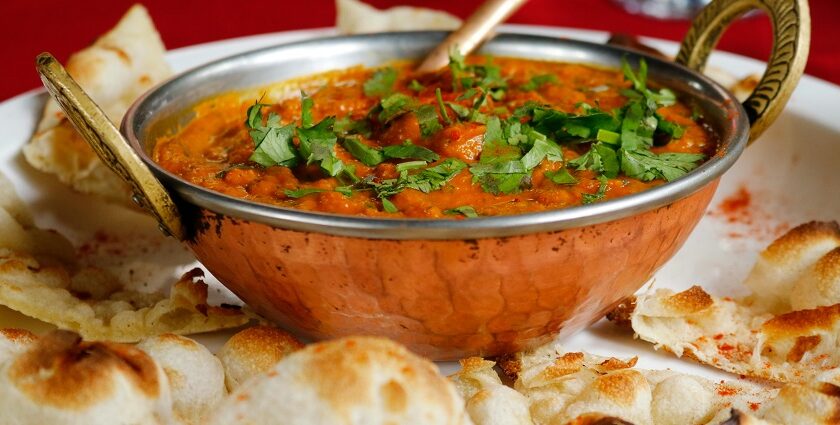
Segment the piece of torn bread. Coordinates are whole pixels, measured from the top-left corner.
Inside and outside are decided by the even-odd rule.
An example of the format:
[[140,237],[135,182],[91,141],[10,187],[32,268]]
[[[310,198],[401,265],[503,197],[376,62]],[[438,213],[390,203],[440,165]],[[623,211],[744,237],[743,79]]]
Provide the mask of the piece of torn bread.
[[147,293],[125,289],[126,285],[110,273],[98,267],[78,264],[75,260],[78,254],[70,242],[59,233],[35,227],[26,205],[21,202],[8,181],[0,173],[0,186],[5,187],[0,193],[0,304],[29,316],[81,334],[86,338],[130,342],[167,332],[183,334],[195,333],[240,326],[250,321],[248,317],[238,306],[210,306],[207,301],[207,284],[202,281],[203,273],[199,268],[188,272],[169,289],[169,294]]
[[837,378],[840,367],[840,227],[835,223],[811,222],[794,228],[768,246],[761,255],[744,283],[754,292],[744,299],[712,296],[696,286],[679,293],[662,289],[638,296],[635,305],[610,315],[614,320],[624,316],[638,337],[681,357],[685,356],[730,372],[783,382],[807,383],[822,380],[840,383]]
[[393,31],[430,30],[453,30],[460,26],[461,20],[447,12],[425,8],[402,6],[398,6],[383,10],[377,9],[359,0],[336,0],[336,7],[337,11],[336,24],[339,31],[344,34],[375,33]]
[[364,337],[350,337],[312,344],[286,356],[269,371],[242,384],[222,402],[218,409],[210,415],[209,424],[239,425],[244,424],[324,425],[431,424],[448,425],[471,424],[462,401],[451,382],[444,378],[433,363],[410,352],[403,346],[384,338]]
[[[165,60],[165,49],[158,33],[146,9],[140,5],[133,5],[115,27],[95,41],[93,45],[72,55],[66,63],[66,69],[114,123],[118,126],[129,106],[143,93],[173,73]],[[99,195],[111,201],[129,204],[128,187],[121,179],[102,163],[94,152],[77,133],[54,99],[49,99],[45,105],[41,119],[33,136],[23,150],[24,157],[36,169],[54,175],[62,182],[83,193]]]
[[267,372],[283,358],[293,352],[303,348],[303,344],[290,334],[278,328],[262,325],[257,325],[245,329],[232,336],[223,346],[217,354],[222,363],[224,369],[225,383],[228,391],[232,391],[249,379],[260,374]]
[[[664,370],[635,369],[636,358],[624,360],[565,350],[556,342],[500,359],[499,366],[514,383],[515,394],[499,390],[503,385],[495,371],[493,362],[478,358],[462,360],[462,370],[451,377],[460,393],[465,398],[468,411],[476,425],[530,424],[541,425],[586,424],[681,425],[764,424],[780,425],[792,423],[835,424],[840,410],[840,388],[830,383],[815,383],[806,385],[790,384],[782,388],[745,381],[731,381],[713,382],[705,378]],[[494,405],[475,410],[469,406],[484,406],[488,400],[493,400]]]
[[187,337],[168,333],[145,339],[135,346],[149,355],[164,371],[170,386],[172,398],[172,407],[175,418],[181,423],[187,425],[196,425],[205,423],[201,420],[219,404],[226,395],[224,383],[224,372],[220,361],[203,345]]
[[164,425],[173,423],[168,382],[163,370],[144,352],[129,345],[106,342],[83,342],[77,334],[65,331],[55,331],[38,339],[29,348],[0,363],[0,423],[22,425],[62,424],[67,425],[127,424],[140,425]]

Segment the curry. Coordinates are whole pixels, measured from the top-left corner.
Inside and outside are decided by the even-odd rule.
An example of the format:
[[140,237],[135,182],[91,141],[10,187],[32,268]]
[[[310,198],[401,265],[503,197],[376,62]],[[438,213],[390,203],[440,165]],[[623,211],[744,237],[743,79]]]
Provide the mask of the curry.
[[611,199],[643,191],[686,174],[716,152],[717,143],[696,110],[678,100],[673,91],[648,84],[644,60],[635,71],[625,62],[622,70],[596,68],[584,65],[520,59],[452,56],[449,68],[434,74],[413,75],[411,63],[399,63],[375,70],[361,67],[311,76],[293,83],[308,90],[271,104],[243,100],[237,95],[221,95],[196,105],[195,118],[177,133],[157,140],[152,157],[165,169],[195,184],[235,197],[285,207],[341,214],[388,217],[461,218],[514,214],[569,207]]

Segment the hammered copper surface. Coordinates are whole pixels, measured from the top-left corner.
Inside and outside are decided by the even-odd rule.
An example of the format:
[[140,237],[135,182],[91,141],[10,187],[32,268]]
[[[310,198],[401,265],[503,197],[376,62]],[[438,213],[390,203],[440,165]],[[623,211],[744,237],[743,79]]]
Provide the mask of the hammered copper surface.
[[285,230],[254,222],[237,220],[208,211],[201,212],[202,228],[190,244],[197,257],[221,281],[260,314],[308,338],[319,339],[362,334],[386,336],[408,345],[412,350],[437,360],[506,353],[543,343],[557,333],[570,334],[599,319],[613,304],[636,291],[682,244],[701,217],[717,185],[717,181],[691,196],[664,207],[615,221],[580,228],[504,238],[469,240],[389,240],[356,238]]

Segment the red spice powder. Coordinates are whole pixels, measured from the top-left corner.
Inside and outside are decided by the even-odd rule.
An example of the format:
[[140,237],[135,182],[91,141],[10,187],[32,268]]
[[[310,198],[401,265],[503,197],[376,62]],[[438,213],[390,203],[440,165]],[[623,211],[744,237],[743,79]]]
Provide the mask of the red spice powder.
[[759,403],[752,402],[748,403],[750,409],[754,411],[756,411],[759,409],[760,405],[760,403]]
[[723,214],[728,222],[733,223],[739,222],[747,224],[751,224],[753,220],[751,212],[752,196],[745,186],[741,186],[736,192],[723,200],[719,207],[720,212]]

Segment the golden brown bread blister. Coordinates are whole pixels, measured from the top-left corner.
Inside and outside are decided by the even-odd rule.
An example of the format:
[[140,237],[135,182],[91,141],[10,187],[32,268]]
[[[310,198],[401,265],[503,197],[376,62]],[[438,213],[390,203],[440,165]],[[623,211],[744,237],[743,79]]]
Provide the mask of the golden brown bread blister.
[[[753,291],[752,295],[743,299],[713,297],[697,286],[676,294],[668,290],[659,290],[638,296],[629,317],[634,332],[642,339],[679,356],[684,356],[734,373],[784,382],[808,383],[814,380],[837,381],[840,364],[840,247],[840,227],[835,223],[810,222],[797,227],[775,241],[763,251],[745,282]],[[621,317],[618,312],[610,317]]]
[[405,347],[387,339],[368,337],[349,337],[310,345],[287,356],[269,371],[242,384],[227,398],[211,416],[209,423],[229,425],[244,424],[283,424],[287,425],[350,424],[370,425],[383,424],[471,424],[463,403],[451,382],[444,378],[433,363],[409,352]]
[[[171,75],[171,70],[165,59],[165,49],[151,19],[143,6],[135,5],[126,13],[115,27],[101,37],[91,46],[72,55],[66,64],[67,70],[103,110],[112,121],[118,125],[127,109],[142,93]],[[24,157],[34,168],[57,176],[60,181],[81,192],[98,195],[112,201],[128,204],[128,189],[124,182],[105,166],[87,144],[76,132],[55,101],[50,99],[45,106],[42,117],[35,132],[30,141],[23,149]]]
[[283,358],[293,352],[303,348],[303,344],[290,334],[278,328],[261,325],[247,328],[235,334],[228,340],[217,354],[224,368],[225,382],[228,391],[233,391],[248,379],[263,373],[267,372]]
[[83,424],[88,425],[122,423],[144,425],[160,425],[173,423],[168,382],[163,370],[143,351],[128,345],[105,342],[83,342],[77,334],[65,331],[56,331],[38,339],[29,349],[0,364],[0,418],[13,419],[15,424]]

